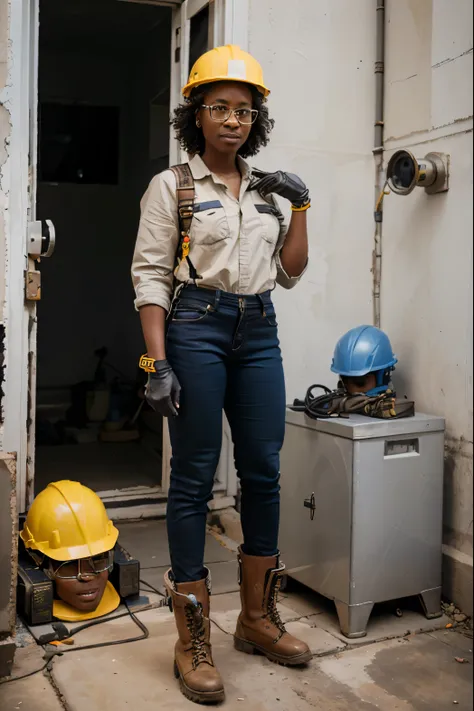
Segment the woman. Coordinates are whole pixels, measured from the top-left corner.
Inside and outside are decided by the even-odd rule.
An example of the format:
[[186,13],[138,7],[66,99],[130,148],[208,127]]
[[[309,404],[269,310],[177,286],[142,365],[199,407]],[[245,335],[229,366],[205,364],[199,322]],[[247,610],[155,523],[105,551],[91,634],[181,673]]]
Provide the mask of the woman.
[[[261,652],[274,662],[295,666],[310,661],[309,647],[286,632],[276,609],[277,588],[284,568],[278,558],[279,499],[279,456],[285,430],[285,394],[283,370],[271,293],[276,282],[288,289],[296,284],[307,266],[308,250],[306,212],[310,204],[307,187],[295,176],[283,173],[267,174],[250,169],[244,159],[266,145],[274,122],[269,119],[265,98],[269,92],[263,81],[262,69],[255,59],[234,45],[214,49],[199,58],[183,91],[186,102],[175,110],[174,125],[180,144],[192,157],[189,162],[195,186],[194,213],[189,234],[180,245],[176,175],[169,169],[153,179],[144,197],[132,273],[151,372],[146,397],[155,410],[169,418],[172,460],[167,520],[172,568],[165,581],[172,599],[179,635],[175,657],[175,672],[185,696],[199,702],[221,701],[224,697],[223,683],[213,663],[209,636],[209,573],[203,562],[207,505],[212,496],[213,481],[221,450],[223,410],[227,416],[233,436],[236,468],[241,482],[244,543],[239,553],[242,607],[235,636],[235,648],[248,653]],[[271,194],[291,200],[293,215],[288,227]],[[175,271],[176,250],[181,259]]]

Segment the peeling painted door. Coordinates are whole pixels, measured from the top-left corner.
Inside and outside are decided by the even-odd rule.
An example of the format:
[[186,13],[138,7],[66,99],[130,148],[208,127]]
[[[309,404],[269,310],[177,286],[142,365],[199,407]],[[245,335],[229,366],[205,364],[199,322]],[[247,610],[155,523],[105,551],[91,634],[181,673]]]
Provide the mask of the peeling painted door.
[[33,498],[36,368],[36,299],[39,293],[39,276],[37,262],[29,257],[29,227],[35,219],[36,174],[38,45],[38,0],[18,0],[10,4],[9,52],[11,52],[9,81],[2,102],[8,109],[11,119],[10,158],[3,170],[3,177],[9,191],[8,207],[6,211],[8,263],[6,269],[5,318],[5,353],[4,400],[5,421],[2,446],[4,450],[17,453],[17,494],[19,511],[24,511]]
[[[10,4],[9,50],[13,58],[8,84],[1,97],[4,107],[9,111],[11,120],[10,157],[2,169],[2,186],[9,191],[8,207],[6,211],[7,256],[4,321],[5,325],[4,410],[8,415],[3,426],[2,449],[17,453],[17,494],[19,511],[26,511],[34,495],[36,383],[36,343],[37,327],[36,300],[40,295],[41,264],[29,256],[29,241],[36,217],[36,188],[39,0],[16,0]],[[171,80],[171,109],[180,101],[180,89],[187,79],[191,64],[201,51],[219,44],[238,43],[245,49],[247,40],[248,0],[126,0],[130,2],[145,2],[174,8],[173,21]],[[216,478],[216,489],[232,497],[237,489],[229,428],[225,420],[222,454]],[[165,427],[163,489],[166,494],[169,484],[169,437]],[[184,160],[175,139],[170,137],[170,162],[174,163]]]

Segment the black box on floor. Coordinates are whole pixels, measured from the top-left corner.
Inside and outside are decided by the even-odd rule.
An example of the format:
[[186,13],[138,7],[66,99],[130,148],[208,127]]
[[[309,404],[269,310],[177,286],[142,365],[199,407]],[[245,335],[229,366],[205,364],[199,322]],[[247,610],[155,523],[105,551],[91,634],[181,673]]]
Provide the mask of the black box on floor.
[[140,564],[138,560],[132,558],[128,553],[120,544],[116,544],[114,555],[114,568],[110,575],[110,581],[123,599],[139,595],[140,573]]
[[50,623],[53,618],[52,611],[53,607],[54,591],[53,583],[46,575],[43,571],[39,569],[33,561],[30,562],[25,556],[20,555],[18,566],[17,599],[17,610],[20,616],[26,620],[28,624],[35,625]]
[[[28,625],[38,625],[52,623],[53,617],[54,584],[29,556],[20,538],[17,583],[17,609],[18,613]],[[110,574],[109,579],[122,600],[139,597],[140,565],[138,560],[133,559],[127,551],[117,543],[114,552],[114,567]]]

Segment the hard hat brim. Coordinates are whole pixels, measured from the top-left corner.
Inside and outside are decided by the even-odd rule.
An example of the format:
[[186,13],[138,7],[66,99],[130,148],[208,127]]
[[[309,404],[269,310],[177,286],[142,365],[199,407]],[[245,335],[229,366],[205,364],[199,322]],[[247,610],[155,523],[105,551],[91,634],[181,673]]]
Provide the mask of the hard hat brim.
[[225,76],[215,77],[211,79],[199,80],[190,82],[182,89],[182,93],[185,98],[189,98],[192,90],[202,85],[221,82],[236,82],[253,86],[266,98],[270,95],[270,91],[264,84],[257,84],[251,81],[239,78],[236,78]]
[[361,377],[366,375],[371,372],[376,372],[390,368],[396,365],[399,359],[395,358],[390,361],[377,367],[376,369],[371,369],[367,370],[365,369],[357,371],[353,371],[341,370],[337,369],[334,365],[331,365],[331,371],[336,374],[347,377]]

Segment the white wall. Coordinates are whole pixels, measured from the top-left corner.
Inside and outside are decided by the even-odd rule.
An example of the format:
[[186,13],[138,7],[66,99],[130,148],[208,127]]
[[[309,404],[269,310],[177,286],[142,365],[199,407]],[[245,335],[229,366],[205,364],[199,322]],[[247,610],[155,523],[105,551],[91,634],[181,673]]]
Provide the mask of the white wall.
[[[451,188],[446,195],[428,196],[419,188],[409,197],[387,196],[383,228],[382,327],[388,332],[400,360],[394,380],[400,394],[414,398],[419,410],[447,417],[447,442],[445,476],[445,593],[468,611],[472,611],[472,169],[472,0],[386,0],[386,28],[385,162],[395,148],[409,148],[422,158],[430,149],[451,154]],[[273,91],[268,103],[277,123],[271,144],[254,162],[263,168],[294,171],[308,183],[314,203],[309,213],[310,235],[310,263],[307,275],[293,292],[276,291],[289,400],[302,395],[312,382],[333,383],[329,368],[336,339],[348,328],[372,320],[372,267],[374,191],[373,127],[374,121],[375,0],[293,0],[290,13],[286,0],[250,0],[249,49],[263,64],[266,82]]]
[[297,173],[309,186],[313,203],[309,213],[310,239],[310,265],[303,280],[291,293],[278,289],[275,293],[285,365],[289,400],[304,395],[308,386],[316,382],[331,384],[335,381],[329,369],[336,340],[349,328],[372,320],[371,291],[371,274],[374,225],[373,221],[374,167],[372,154],[374,114],[375,7],[373,0],[293,0],[290,12],[286,0],[252,0],[250,4],[249,49],[263,65],[266,82],[272,90],[268,105],[276,123],[271,143],[253,162],[264,170],[281,169]]
[[[5,214],[7,203],[7,197],[6,192],[2,185],[2,166],[7,160],[7,138],[10,133],[10,116],[6,107],[0,104],[0,300],[1,318],[3,322],[3,310],[5,295]],[[7,62],[8,56],[8,4],[7,0],[0,0],[0,92],[2,92],[6,86],[8,70]]]
[[395,148],[408,148],[420,158],[430,151],[446,152],[451,156],[451,179],[449,193],[429,197],[421,188],[405,198],[391,194],[385,201],[383,236],[382,324],[394,341],[400,361],[396,381],[422,410],[447,417],[447,442],[445,480],[445,573],[446,591],[467,609],[472,610],[472,362],[472,337],[473,229],[472,196],[473,171],[472,120],[472,0],[395,0],[387,3],[386,72],[386,160]]

